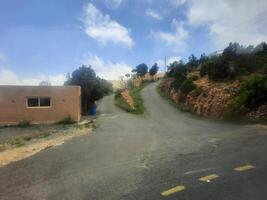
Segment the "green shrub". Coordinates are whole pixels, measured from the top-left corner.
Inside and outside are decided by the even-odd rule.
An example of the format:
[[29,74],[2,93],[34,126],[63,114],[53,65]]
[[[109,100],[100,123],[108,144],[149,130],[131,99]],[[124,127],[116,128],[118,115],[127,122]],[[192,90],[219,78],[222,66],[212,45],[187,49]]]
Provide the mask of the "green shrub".
[[187,69],[185,64],[181,61],[180,62],[174,61],[173,64],[172,62],[168,68],[167,76],[169,77],[173,77],[174,79],[174,80],[171,84],[171,88],[173,88],[178,91],[184,81],[187,79]]
[[114,96],[116,100],[118,98],[121,97],[122,90],[120,89],[115,91],[115,95]]
[[133,98],[134,106],[134,110],[132,110],[132,113],[137,114],[143,114],[145,110],[142,97],[141,96],[141,91],[145,86],[143,85],[141,86],[136,88],[132,88],[129,92],[131,97]]
[[250,79],[246,81],[245,82],[242,87],[240,92],[234,99],[230,106],[230,113],[234,115],[239,115],[256,108],[262,104],[263,103],[267,101],[267,77],[263,76],[255,76]]
[[171,82],[171,87],[175,89],[175,90],[179,90],[181,86],[186,79],[186,77],[181,75],[181,76],[176,77],[172,83]]
[[267,75],[267,62],[264,66],[263,73],[266,77]]
[[8,141],[7,144],[13,146],[19,147],[24,145],[23,139],[19,137],[15,138],[11,140]]
[[195,98],[199,96],[203,91],[200,87],[198,87],[196,88],[190,92],[190,95]]
[[22,128],[26,128],[30,126],[30,122],[26,120],[23,120],[18,123],[18,127]]
[[187,69],[185,64],[181,61],[177,62],[179,61],[175,61],[169,65],[168,68],[168,72],[166,73],[167,77],[172,77],[176,78],[182,75],[185,76],[187,75]]
[[193,90],[197,88],[197,87],[193,82],[193,81],[186,79],[182,84],[180,88],[181,91],[185,94],[187,94]]
[[203,76],[207,74],[211,80],[216,80],[214,81],[225,79],[227,76],[228,78],[228,69],[226,65],[226,64],[221,56],[219,57],[215,57],[211,58],[206,62],[202,64],[200,71],[200,75]]
[[199,76],[197,75],[191,75],[193,76],[189,77],[189,80],[194,81],[198,80],[199,78]]
[[201,63],[200,72],[200,76],[202,77],[208,74],[209,65],[209,61],[206,62],[202,64]]
[[219,58],[213,59],[210,63],[209,61],[208,70],[208,75],[210,79],[215,81],[222,80],[228,77],[228,69],[226,65],[221,57],[217,57]]

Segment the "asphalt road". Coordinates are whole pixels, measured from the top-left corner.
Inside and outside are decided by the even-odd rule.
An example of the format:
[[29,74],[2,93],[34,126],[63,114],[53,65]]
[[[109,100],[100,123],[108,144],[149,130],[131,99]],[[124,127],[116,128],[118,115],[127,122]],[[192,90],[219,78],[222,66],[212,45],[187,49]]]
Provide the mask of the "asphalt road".
[[[113,106],[113,96],[105,97],[99,105],[100,116],[97,120],[97,128],[92,135],[78,138],[59,146],[45,150],[27,159],[0,168],[0,200],[17,199],[32,200],[48,199],[59,200],[63,199],[72,200],[125,199],[136,200],[149,199],[154,200],[158,199],[235,200],[239,199],[246,200],[267,199],[267,129],[252,125],[238,125],[214,122],[200,119],[179,111],[159,96],[155,90],[156,84],[151,84],[142,91],[147,112],[144,116],[131,115]],[[233,169],[240,166],[246,166],[238,171]],[[199,178],[209,176],[205,181],[200,181]],[[247,166],[256,168],[246,170]]]

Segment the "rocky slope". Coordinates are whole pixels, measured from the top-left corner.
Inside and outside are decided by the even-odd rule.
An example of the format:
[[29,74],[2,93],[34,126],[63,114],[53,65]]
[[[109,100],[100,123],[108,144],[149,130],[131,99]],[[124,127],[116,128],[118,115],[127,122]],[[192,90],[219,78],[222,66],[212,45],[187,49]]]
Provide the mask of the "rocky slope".
[[[237,80],[230,82],[214,82],[209,80],[207,76],[202,77],[194,82],[197,86],[199,93],[198,95],[194,95],[192,92],[187,95],[183,94],[180,90],[178,91],[171,87],[173,80],[172,78],[166,79],[161,82],[159,86],[160,90],[169,96],[176,104],[180,106],[182,110],[189,111],[196,114],[200,116],[214,118],[223,118],[227,112],[230,105],[233,99],[239,91],[241,87],[242,82]],[[257,109],[247,112],[245,116],[251,121],[266,121],[267,115],[267,101],[257,108]]]
[[217,83],[211,82],[207,77],[203,77],[193,82],[198,86],[200,93],[198,96],[194,96],[191,92],[187,95],[183,94],[181,91],[177,91],[171,88],[171,84],[174,79],[166,79],[162,81],[159,87],[162,91],[170,96],[173,101],[179,105],[184,109],[188,110],[195,113],[200,116],[209,117],[221,118],[224,114],[233,97],[238,91],[241,85],[239,81],[228,83]]

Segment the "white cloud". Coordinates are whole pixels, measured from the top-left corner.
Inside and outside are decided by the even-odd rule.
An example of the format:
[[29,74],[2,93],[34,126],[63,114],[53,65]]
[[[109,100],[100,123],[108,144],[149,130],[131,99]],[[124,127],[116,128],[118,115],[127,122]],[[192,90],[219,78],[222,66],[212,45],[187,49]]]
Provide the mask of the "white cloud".
[[222,1],[206,0],[189,0],[187,17],[190,25],[197,26],[208,26],[210,33],[212,39],[219,48],[224,47],[230,42],[238,42],[244,45],[255,44],[266,41],[267,37],[267,20],[263,20],[267,18],[267,0],[226,0]]
[[154,10],[148,8],[146,11],[146,15],[154,19],[158,20],[162,20],[162,16],[154,11]]
[[88,64],[86,65],[91,65],[92,67],[95,71],[98,76],[107,80],[118,80],[120,76],[123,76],[128,73],[131,73],[132,69],[129,65],[123,62],[117,62],[105,61],[95,55],[89,55],[88,57],[84,59],[83,63]]
[[159,39],[165,42],[169,45],[170,45],[175,49],[180,51],[184,51],[186,45],[186,41],[188,37],[188,31],[187,31],[182,23],[178,23],[176,19],[173,19],[172,23],[172,27],[175,29],[174,32],[154,31],[152,31],[152,35],[156,41],[157,40]]
[[46,81],[50,83],[52,84],[50,85],[63,85],[66,79],[66,76],[63,74],[60,74],[56,75],[40,75],[39,79],[42,81]]
[[186,2],[186,0],[168,0],[171,5],[175,7],[178,7]]
[[41,75],[36,78],[21,78],[17,76],[14,72],[7,68],[0,68],[0,85],[40,85],[38,84],[42,81],[47,81],[53,85],[63,85],[64,82],[66,78],[65,76],[60,74],[58,75],[52,76],[54,75]]
[[20,77],[14,72],[7,67],[5,67],[9,65],[5,63],[9,62],[8,61],[7,56],[6,58],[5,54],[0,52],[0,85],[40,85],[38,84],[42,81],[46,81],[50,83],[52,84],[50,85],[63,85],[66,79],[65,75],[61,74],[55,75],[46,75],[42,74],[37,76],[34,77],[36,78],[24,78]]
[[84,13],[83,21],[85,25],[85,30],[87,35],[93,38],[99,42],[103,45],[106,45],[107,42],[112,42],[115,44],[122,44],[130,48],[134,46],[134,42],[130,35],[130,30],[126,28],[120,24],[116,21],[111,19],[109,15],[105,15],[92,4],[90,3],[86,5],[85,10],[85,15]]
[[124,0],[105,0],[105,3],[108,8],[112,9],[116,9],[120,7],[123,1]]

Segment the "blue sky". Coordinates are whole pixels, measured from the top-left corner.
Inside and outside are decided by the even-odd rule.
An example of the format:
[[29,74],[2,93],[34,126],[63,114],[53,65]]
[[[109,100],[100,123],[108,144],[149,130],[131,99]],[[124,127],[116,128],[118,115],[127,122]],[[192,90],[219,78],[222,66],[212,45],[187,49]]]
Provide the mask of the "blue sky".
[[198,56],[203,52],[208,54],[216,50],[220,50],[233,40],[245,45],[258,43],[267,39],[267,0],[234,0],[215,1],[211,0],[74,0],[29,0],[25,1],[17,0],[0,0],[0,84],[20,84],[24,85],[37,84],[42,80],[50,81],[54,86],[62,84],[67,73],[71,72],[82,64],[91,65],[99,76],[108,79],[115,79],[128,72],[138,64],[143,62],[150,66],[157,61],[162,68],[164,56],[167,56],[168,62],[181,59],[186,61],[191,52]]

